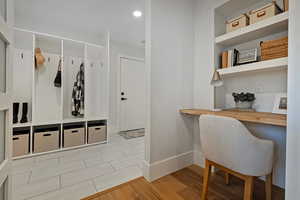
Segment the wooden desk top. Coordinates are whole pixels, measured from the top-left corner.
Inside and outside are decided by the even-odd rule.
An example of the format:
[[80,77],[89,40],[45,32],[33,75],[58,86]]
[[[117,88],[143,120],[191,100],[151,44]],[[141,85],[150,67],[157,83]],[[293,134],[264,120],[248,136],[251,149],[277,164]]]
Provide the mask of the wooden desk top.
[[202,109],[182,109],[184,110],[180,110],[180,113],[195,116],[199,116],[205,114],[207,114],[219,116],[231,117],[244,122],[251,122],[255,123],[272,125],[286,127],[287,125],[287,116],[282,114],[265,113],[261,112],[257,112],[239,111],[230,110],[218,111],[214,111]]

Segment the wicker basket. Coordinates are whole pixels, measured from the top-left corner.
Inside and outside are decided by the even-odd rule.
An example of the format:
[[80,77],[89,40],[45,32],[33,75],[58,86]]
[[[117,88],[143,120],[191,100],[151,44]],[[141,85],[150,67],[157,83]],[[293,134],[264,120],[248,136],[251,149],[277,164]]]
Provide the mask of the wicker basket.
[[288,37],[278,39],[269,41],[261,42],[261,59],[264,60],[276,59],[277,58],[288,57]]

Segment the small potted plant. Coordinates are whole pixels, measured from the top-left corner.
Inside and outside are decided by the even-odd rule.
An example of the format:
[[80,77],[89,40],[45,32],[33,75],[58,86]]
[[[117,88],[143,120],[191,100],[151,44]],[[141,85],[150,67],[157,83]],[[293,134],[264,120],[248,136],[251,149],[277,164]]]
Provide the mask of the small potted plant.
[[255,99],[255,94],[251,93],[245,93],[241,92],[243,93],[233,93],[232,95],[234,98],[234,100],[236,104],[236,108],[241,109],[252,109],[252,106],[256,98]]

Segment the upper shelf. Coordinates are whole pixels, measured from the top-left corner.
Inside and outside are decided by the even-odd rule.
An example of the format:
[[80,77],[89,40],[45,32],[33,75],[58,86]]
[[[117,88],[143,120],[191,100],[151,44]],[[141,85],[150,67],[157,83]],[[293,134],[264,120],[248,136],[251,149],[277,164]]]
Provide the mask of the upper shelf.
[[288,30],[288,23],[289,13],[285,12],[280,14],[262,21],[256,23],[240,29],[220,36],[215,38],[215,43],[221,45],[227,46],[231,46],[260,38],[267,36],[271,34],[282,32]]
[[258,62],[237,66],[232,67],[223,69],[218,69],[218,71],[220,74],[221,75],[227,75],[240,73],[247,72],[263,71],[267,71],[279,69],[287,69],[288,63],[288,58],[280,58],[276,59]]

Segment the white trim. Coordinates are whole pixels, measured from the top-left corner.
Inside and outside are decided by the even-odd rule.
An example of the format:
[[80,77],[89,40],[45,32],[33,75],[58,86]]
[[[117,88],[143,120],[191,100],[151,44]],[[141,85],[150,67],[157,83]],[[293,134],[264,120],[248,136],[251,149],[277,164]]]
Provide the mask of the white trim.
[[145,160],[143,160],[142,163],[142,172],[144,177],[147,181],[151,182],[150,171],[150,164]]
[[150,165],[145,162],[143,163],[144,167],[144,175],[147,180],[152,181],[153,181],[167,175],[172,173],[189,166],[193,164],[194,162],[194,153],[195,152],[192,151],[184,153],[174,156],[170,157],[164,160],[155,162],[151,164]]
[[138,61],[145,62],[145,59],[143,58],[136,57],[120,54],[119,55],[120,60],[122,58],[124,58],[125,59]]
[[[107,74],[107,86],[106,95],[107,107],[106,114],[108,119],[107,120],[107,127],[109,127],[111,126],[110,113],[110,90],[111,86],[110,79],[111,61],[110,54],[111,48],[110,44],[111,38],[111,34],[108,30],[107,32],[106,37],[106,56]],[[110,134],[110,133],[107,129],[107,142],[109,142]]]
[[10,160],[6,160],[0,164],[0,172],[1,170],[0,177],[0,187],[8,177],[11,172],[10,169],[11,171],[11,162]]
[[0,164],[0,183],[1,185],[7,180],[5,187],[5,199],[11,199],[11,190],[12,186],[11,179],[11,169],[12,147],[12,130],[11,126],[12,122],[12,70],[13,48],[13,39],[14,35],[9,23],[11,19],[10,16],[11,16],[9,12],[12,11],[11,4],[6,4],[6,11],[7,9],[6,15],[7,21],[5,21],[3,17],[0,17],[0,38],[5,41],[6,45],[5,50],[6,54],[5,69],[5,82],[6,80],[5,88],[5,92],[0,92],[0,110],[5,112],[5,116],[4,121],[5,125],[4,142],[5,146],[4,153],[4,160]]
[[146,114],[147,114],[146,118],[145,137],[144,136],[145,144],[145,160],[148,162],[152,161],[151,160],[151,57],[152,49],[151,44],[152,46],[152,42],[151,33],[152,35],[151,26],[151,22],[152,24],[151,17],[151,11],[152,9],[151,0],[146,0],[145,3],[145,57],[146,77]]
[[2,39],[9,44],[13,43],[12,42],[12,33],[9,27],[2,17],[0,17],[0,38]]
[[104,46],[90,43],[82,41],[69,38],[59,36],[46,33],[37,32],[37,31],[30,30],[14,27],[14,30],[18,31],[31,33],[35,35],[45,36],[48,37],[56,39],[69,41],[77,43],[85,44],[87,45],[96,47],[101,48],[105,48]]
[[117,97],[117,113],[116,117],[117,131],[120,132],[121,130],[121,100],[120,102],[121,96],[121,59],[133,60],[136,61],[145,63],[145,59],[136,57],[129,56],[121,54],[119,54],[118,57],[118,62],[117,75],[116,73],[117,79]]

